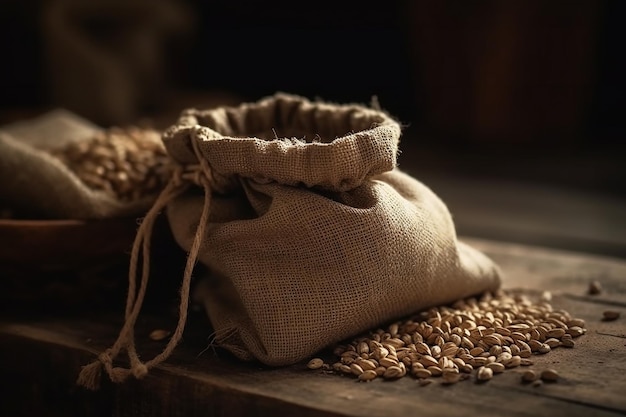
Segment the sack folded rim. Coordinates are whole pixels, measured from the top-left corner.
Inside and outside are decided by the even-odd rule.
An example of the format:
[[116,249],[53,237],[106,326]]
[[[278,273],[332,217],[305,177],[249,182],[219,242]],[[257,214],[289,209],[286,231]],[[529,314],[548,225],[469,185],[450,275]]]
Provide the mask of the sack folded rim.
[[[233,107],[220,107],[208,110],[188,109],[183,111],[177,123],[164,131],[162,137],[169,154],[180,165],[193,165],[198,163],[191,141],[198,141],[204,157],[210,164],[215,174],[222,177],[241,176],[264,182],[274,181],[288,185],[312,187],[343,191],[357,187],[367,178],[393,169],[397,164],[398,145],[402,131],[401,125],[384,111],[356,104],[335,104],[319,101],[314,102],[300,96],[282,93],[277,93],[257,101]],[[292,121],[293,126],[283,125],[279,128],[307,128],[307,122],[313,136],[318,136],[316,120],[333,116],[333,120],[323,120],[324,125],[319,127],[331,132],[335,125],[354,127],[358,129],[346,129],[331,139],[307,141],[293,137],[278,137],[269,140],[257,137],[258,129],[252,129],[250,135],[233,135],[236,131],[243,132],[242,125],[251,118],[250,112],[265,112],[265,116],[271,111],[269,121]],[[275,130],[272,124],[263,126],[266,132]],[[211,127],[199,122],[213,120]],[[359,159],[358,163],[353,162],[355,157]]]

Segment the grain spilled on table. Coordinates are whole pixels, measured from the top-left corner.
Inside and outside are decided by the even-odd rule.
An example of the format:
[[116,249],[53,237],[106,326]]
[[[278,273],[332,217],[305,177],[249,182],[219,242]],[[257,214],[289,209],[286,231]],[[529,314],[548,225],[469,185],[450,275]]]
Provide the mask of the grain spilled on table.
[[[321,358],[313,358],[308,364],[308,369],[324,369],[329,372],[351,376],[361,381],[370,381],[379,378],[392,381],[407,376],[419,379],[421,386],[437,378],[444,384],[452,384],[465,380],[472,380],[478,383],[486,383],[497,375],[511,369],[533,365],[532,356],[545,355],[557,348],[574,348],[575,339],[587,333],[585,322],[562,309],[554,309],[550,302],[552,296],[545,292],[534,301],[529,295],[501,290],[461,300],[449,306],[435,307],[409,318],[369,332],[348,342],[335,346],[333,353],[336,360],[326,364]],[[536,381],[555,382],[560,378],[555,369],[546,369],[538,372],[530,370],[522,374],[522,381],[527,383]]]

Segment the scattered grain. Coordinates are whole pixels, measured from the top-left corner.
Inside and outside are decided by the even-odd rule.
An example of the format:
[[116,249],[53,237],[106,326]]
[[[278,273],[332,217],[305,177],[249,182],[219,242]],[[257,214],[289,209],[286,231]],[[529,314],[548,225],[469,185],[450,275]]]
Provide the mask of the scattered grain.
[[558,372],[554,369],[547,369],[541,372],[541,379],[546,382],[554,382],[558,380],[559,376]]
[[[337,345],[332,351],[340,360],[331,367],[334,372],[358,377],[362,381],[370,381],[377,377],[393,380],[404,377],[407,373],[420,380],[420,384],[427,384],[439,376],[443,384],[453,384],[468,378],[475,372],[477,381],[487,381],[497,374],[512,368],[532,365],[531,356],[538,354],[545,354],[562,346],[573,347],[573,339],[586,333],[584,320],[572,317],[567,311],[553,309],[544,295],[536,304],[526,295],[500,291],[495,294],[491,294],[460,300],[452,305],[433,308],[392,324],[386,329],[376,329],[360,336],[353,341]],[[547,381],[555,376],[547,370],[540,377]]]
[[586,331],[582,328],[578,326],[573,326],[566,330],[567,333],[573,337],[578,337],[584,334],[585,332]]
[[519,356],[514,356],[503,364],[507,368],[512,368],[520,366],[522,358]]
[[477,376],[476,374],[477,381],[487,381],[493,378],[493,373],[492,369],[485,367],[480,367],[477,371]]
[[425,369],[428,369],[430,371],[433,376],[438,376],[442,375],[443,371],[439,366],[430,366]]
[[358,376],[358,379],[362,381],[370,381],[376,378],[377,377],[377,373],[373,370],[366,370]]
[[494,363],[490,363],[486,365],[486,367],[492,370],[493,374],[496,374],[504,372],[506,366],[501,363],[495,362]]
[[430,370],[426,369],[416,369],[413,373],[414,376],[418,378],[428,378],[432,376],[432,374]]
[[350,369],[353,374],[357,376],[360,376],[364,371],[358,364],[354,363],[353,362],[350,366]]
[[442,374],[442,383],[445,385],[449,385],[454,384],[460,381],[461,377],[461,375],[457,373],[453,373],[447,372]]
[[170,336],[171,332],[167,330],[159,329],[155,329],[149,334],[149,338],[152,340],[156,341],[160,341],[165,339]]
[[572,319],[567,322],[567,326],[571,327],[576,326],[582,328],[586,327],[585,326],[585,321],[582,319]]
[[539,378],[539,374],[533,370],[527,370],[522,373],[521,377],[522,381],[527,383],[535,381]]
[[405,375],[406,372],[399,366],[391,366],[386,369],[386,370],[383,375],[383,378],[388,379],[396,379],[401,377]]
[[620,312],[618,311],[608,310],[603,312],[603,320],[606,321],[612,321],[618,319],[620,316]]

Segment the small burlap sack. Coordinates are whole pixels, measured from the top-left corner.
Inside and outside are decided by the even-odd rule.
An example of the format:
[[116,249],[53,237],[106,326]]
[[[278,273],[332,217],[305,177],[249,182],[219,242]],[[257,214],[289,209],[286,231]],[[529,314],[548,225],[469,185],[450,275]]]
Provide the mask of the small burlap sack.
[[[215,331],[215,342],[245,360],[255,359],[272,366],[289,365],[309,357],[323,348],[374,327],[431,306],[439,305],[500,287],[499,268],[483,254],[457,240],[451,215],[442,201],[430,189],[395,166],[402,126],[382,110],[361,105],[314,102],[298,96],[279,93],[256,102],[204,111],[189,110],[162,136],[169,154],[180,166],[164,196],[141,225],[147,227],[153,213],[166,206],[169,223],[178,245],[190,252],[181,293],[181,316],[185,316],[191,271],[197,258],[210,273],[203,290],[204,304]],[[140,377],[170,353],[183,330],[179,327],[162,355],[144,364],[138,359],[132,340],[132,326],[141,300],[132,289],[127,310],[127,323],[118,342],[97,362],[85,368],[79,382],[92,388],[98,373],[93,369],[105,366],[114,381],[122,380],[131,373]],[[131,369],[111,368],[111,359],[124,347],[129,350]],[[140,287],[147,285],[145,271]]]

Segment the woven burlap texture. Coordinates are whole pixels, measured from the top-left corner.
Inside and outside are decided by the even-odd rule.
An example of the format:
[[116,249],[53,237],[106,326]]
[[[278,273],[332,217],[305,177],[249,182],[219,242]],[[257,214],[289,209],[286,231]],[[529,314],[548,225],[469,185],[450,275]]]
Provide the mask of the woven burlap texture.
[[[194,141],[211,168],[214,187],[209,219],[198,258],[208,272],[201,296],[214,329],[216,342],[243,360],[256,359],[268,365],[288,365],[307,358],[320,350],[366,330],[432,306],[444,304],[500,286],[500,269],[488,257],[457,239],[454,224],[446,205],[425,185],[397,168],[398,146],[402,131],[400,124],[382,110],[358,104],[336,104],[279,92],[256,102],[207,110],[185,109],[177,123],[165,131],[163,138],[170,156],[183,166],[199,163],[190,141]],[[167,215],[175,240],[188,251],[194,238],[203,204],[201,189],[194,186],[167,206]]]

